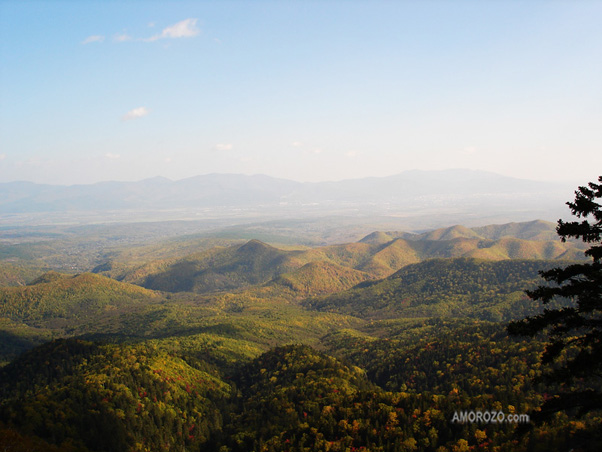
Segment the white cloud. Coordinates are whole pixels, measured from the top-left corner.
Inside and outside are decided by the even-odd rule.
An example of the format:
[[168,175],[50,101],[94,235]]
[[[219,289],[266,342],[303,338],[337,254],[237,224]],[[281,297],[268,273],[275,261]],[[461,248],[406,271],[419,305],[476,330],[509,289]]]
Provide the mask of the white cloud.
[[171,38],[187,38],[196,36],[200,33],[200,29],[196,25],[198,19],[194,18],[189,18],[172,25],[162,30],[161,34],[159,34],[147,39],[147,41],[155,41],[160,39]]
[[346,153],[346,156],[351,158],[356,157],[360,154],[356,151],[350,151]]
[[309,153],[317,155],[322,153],[324,151],[320,148],[315,148],[312,150],[308,151]]
[[131,120],[143,117],[149,114],[149,111],[144,107],[138,107],[126,113],[122,118],[124,121]]
[[83,45],[96,42],[103,42],[105,38],[104,36],[100,35],[93,35],[88,37],[83,41],[82,42]]
[[6,157],[6,155],[4,154],[0,154],[0,161],[4,160]]
[[231,150],[233,147],[234,146],[230,143],[219,143],[214,146],[214,149],[220,151],[224,151]]
[[300,147],[304,144],[303,143],[299,141],[296,141],[290,144],[294,147]]
[[121,156],[119,154],[107,153],[106,152],[105,156],[107,159],[112,160],[116,160],[120,158]]
[[114,35],[113,40],[115,42],[124,42],[132,40],[132,39],[133,38],[125,33],[118,34],[120,33]]
[[172,162],[174,160],[170,157],[166,157],[164,160],[164,162],[168,164]]
[[470,147],[465,147],[462,152],[463,155],[474,155],[478,151],[476,147],[472,146],[468,146]]

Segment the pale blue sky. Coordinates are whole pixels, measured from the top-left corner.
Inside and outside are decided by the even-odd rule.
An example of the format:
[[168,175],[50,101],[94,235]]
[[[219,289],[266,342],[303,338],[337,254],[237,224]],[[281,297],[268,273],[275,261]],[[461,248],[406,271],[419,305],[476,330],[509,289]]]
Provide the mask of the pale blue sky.
[[303,181],[336,180],[369,176],[385,176],[411,169],[471,168],[531,179],[590,181],[602,173],[602,2],[486,1],[320,1],[161,2],[0,1],[0,182],[19,180],[67,184],[115,180],[138,180],[159,175],[175,179],[216,172],[263,174]]

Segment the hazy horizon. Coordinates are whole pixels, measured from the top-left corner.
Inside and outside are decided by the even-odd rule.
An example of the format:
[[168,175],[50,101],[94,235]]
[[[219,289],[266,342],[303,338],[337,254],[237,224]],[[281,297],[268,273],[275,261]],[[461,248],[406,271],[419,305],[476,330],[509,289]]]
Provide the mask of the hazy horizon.
[[437,173],[470,172],[477,174],[489,174],[506,178],[519,180],[567,185],[573,184],[576,189],[578,185],[585,185],[588,181],[581,181],[574,179],[530,179],[505,175],[494,171],[476,170],[464,168],[448,168],[440,170],[433,170],[413,169],[385,175],[375,176],[368,175],[361,177],[355,177],[338,179],[307,181],[299,180],[283,177],[273,176],[261,173],[226,173],[214,172],[183,177],[181,178],[173,178],[160,175],[145,177],[138,179],[110,179],[79,183],[39,183],[34,181],[23,179],[17,179],[9,181],[0,181],[0,184],[21,183],[31,183],[39,185],[69,186],[82,185],[90,185],[106,183],[135,183],[157,179],[161,179],[173,182],[178,182],[191,179],[212,176],[232,176],[255,177],[265,177],[273,179],[293,182],[303,184],[335,183],[368,179],[383,179],[402,175],[410,173]]
[[257,174],[303,182],[334,181],[395,175],[408,170],[442,170],[456,168],[489,171],[510,177],[544,181],[578,181],[582,184],[597,178],[602,167],[602,109],[602,61],[602,30],[598,25],[602,4],[591,2],[516,3],[436,2],[101,2],[19,2],[8,0],[0,3],[0,180],[70,185],[112,181],[137,181],[159,176],[177,180],[210,173]]

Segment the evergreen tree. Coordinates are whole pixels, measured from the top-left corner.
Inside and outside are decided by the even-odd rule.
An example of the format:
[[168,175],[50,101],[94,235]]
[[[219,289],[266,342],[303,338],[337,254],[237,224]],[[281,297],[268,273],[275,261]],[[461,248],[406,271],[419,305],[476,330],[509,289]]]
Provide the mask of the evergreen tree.
[[598,201],[602,196],[602,175],[598,184],[591,182],[587,185],[578,188],[574,202],[567,202],[572,214],[582,220],[570,222],[558,221],[557,231],[563,242],[572,237],[592,244],[585,254],[593,259],[589,262],[539,272],[548,283],[526,293],[534,300],[539,300],[545,305],[554,300],[565,300],[563,307],[556,309],[545,308],[542,314],[509,323],[508,330],[510,334],[534,336],[543,331],[548,335],[548,343],[542,356],[542,364],[549,364],[550,369],[545,375],[546,380],[559,383],[563,389],[561,393],[545,402],[538,417],[545,419],[555,412],[564,410],[581,415],[590,411],[602,409],[602,207]]

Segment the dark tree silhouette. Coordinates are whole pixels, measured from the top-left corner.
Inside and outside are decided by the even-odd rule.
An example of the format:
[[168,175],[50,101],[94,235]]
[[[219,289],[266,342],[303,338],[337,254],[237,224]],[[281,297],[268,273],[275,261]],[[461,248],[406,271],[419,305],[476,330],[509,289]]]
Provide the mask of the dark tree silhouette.
[[[537,417],[543,420],[558,411],[564,410],[573,412],[580,416],[590,411],[602,409],[602,205],[596,201],[602,198],[602,175],[597,184],[592,182],[577,189],[574,202],[567,203],[573,215],[582,221],[566,222],[558,221],[557,231],[563,242],[572,237],[593,245],[584,253],[593,259],[589,262],[539,272],[548,283],[526,293],[534,300],[539,300],[546,306],[542,314],[510,323],[508,330],[511,335],[521,335],[534,336],[542,331],[548,335],[548,343],[542,356],[542,363],[549,365],[544,377],[546,381],[559,383],[562,389],[559,394],[546,401]],[[564,300],[563,307],[550,310],[548,303],[553,300]]]

